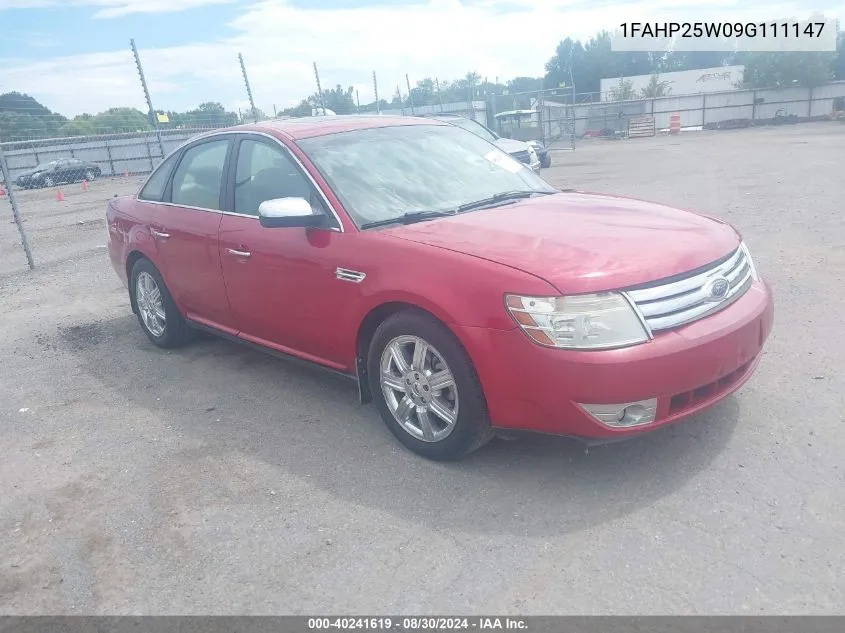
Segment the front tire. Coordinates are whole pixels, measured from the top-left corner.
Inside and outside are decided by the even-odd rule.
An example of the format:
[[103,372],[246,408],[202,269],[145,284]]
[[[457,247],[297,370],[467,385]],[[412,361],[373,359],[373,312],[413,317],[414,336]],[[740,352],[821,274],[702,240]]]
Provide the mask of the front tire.
[[377,328],[370,345],[367,362],[370,389],[381,417],[390,430],[407,448],[428,459],[443,461],[460,459],[483,445],[493,437],[483,391],[470,359],[458,340],[446,327],[433,318],[421,313],[406,311],[392,315]]
[[50,188],[56,185],[55,181],[52,177],[48,176],[42,180],[42,186],[45,188]]
[[162,348],[174,348],[185,344],[193,338],[193,332],[187,325],[156,267],[147,259],[141,258],[133,266],[130,278],[130,289],[132,301],[142,330],[153,343]]
[[551,156],[547,153],[546,155],[541,158],[541,167],[544,168],[549,168],[551,165]]

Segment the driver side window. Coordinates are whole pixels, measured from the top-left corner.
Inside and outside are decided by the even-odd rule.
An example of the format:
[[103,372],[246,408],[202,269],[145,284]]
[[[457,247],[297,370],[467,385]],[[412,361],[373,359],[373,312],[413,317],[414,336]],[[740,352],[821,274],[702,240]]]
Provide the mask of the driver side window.
[[300,171],[298,167],[285,151],[271,143],[250,139],[241,141],[237,162],[234,198],[234,212],[257,217],[260,204],[267,200],[290,197],[299,197],[309,201],[315,210],[331,216],[309,181]]

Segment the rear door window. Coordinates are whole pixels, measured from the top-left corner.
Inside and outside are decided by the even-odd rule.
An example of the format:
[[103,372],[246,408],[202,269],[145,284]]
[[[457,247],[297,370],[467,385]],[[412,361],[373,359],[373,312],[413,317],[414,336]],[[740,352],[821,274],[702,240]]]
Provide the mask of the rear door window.
[[221,189],[229,144],[229,139],[204,141],[186,150],[174,174],[172,188],[171,200],[173,204],[211,210],[220,210]]
[[150,177],[138,196],[138,199],[157,202],[162,202],[168,181],[179,154],[177,152],[172,155],[162,162],[156,170]]

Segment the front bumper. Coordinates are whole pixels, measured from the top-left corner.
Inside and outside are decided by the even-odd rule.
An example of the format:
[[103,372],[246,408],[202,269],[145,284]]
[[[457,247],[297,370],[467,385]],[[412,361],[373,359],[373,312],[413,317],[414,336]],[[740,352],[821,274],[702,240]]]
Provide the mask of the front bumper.
[[[459,334],[470,352],[483,387],[493,425],[498,428],[530,430],[585,438],[612,439],[643,433],[686,417],[720,401],[743,385],[754,372],[773,324],[773,302],[770,289],[765,282],[756,282],[742,297],[726,309],[673,331],[658,333],[651,342],[622,349],[599,351],[573,351],[547,348],[534,344],[517,328],[506,331],[481,328],[459,328]],[[611,404],[633,402],[657,397],[657,409],[654,421],[640,426],[621,428],[608,426],[588,414],[578,403]]]

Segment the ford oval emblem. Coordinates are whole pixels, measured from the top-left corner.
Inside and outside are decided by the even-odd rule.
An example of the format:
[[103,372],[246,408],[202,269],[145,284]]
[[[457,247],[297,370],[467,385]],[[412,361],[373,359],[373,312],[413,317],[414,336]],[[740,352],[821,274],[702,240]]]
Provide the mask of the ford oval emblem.
[[712,302],[720,302],[726,297],[730,289],[730,283],[725,277],[716,277],[707,283],[704,289],[705,299]]

